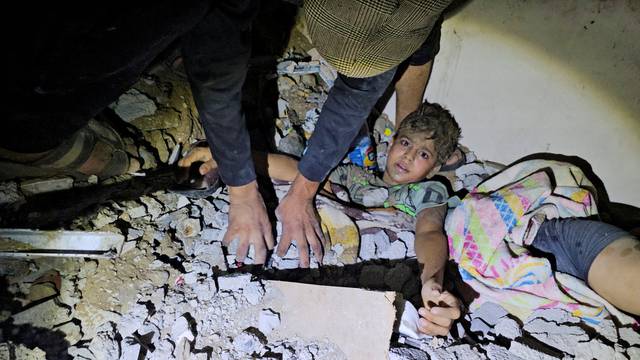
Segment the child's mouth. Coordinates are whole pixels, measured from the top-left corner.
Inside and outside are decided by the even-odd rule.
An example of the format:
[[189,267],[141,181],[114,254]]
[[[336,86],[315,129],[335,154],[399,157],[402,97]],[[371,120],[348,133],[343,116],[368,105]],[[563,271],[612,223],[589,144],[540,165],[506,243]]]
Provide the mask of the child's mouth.
[[396,163],[396,168],[399,172],[404,173],[408,172],[407,171],[406,167],[401,163]]

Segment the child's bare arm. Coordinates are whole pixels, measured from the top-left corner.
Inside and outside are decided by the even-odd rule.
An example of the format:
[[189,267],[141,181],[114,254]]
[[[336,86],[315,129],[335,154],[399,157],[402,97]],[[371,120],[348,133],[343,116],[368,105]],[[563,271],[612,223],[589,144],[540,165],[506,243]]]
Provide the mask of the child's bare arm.
[[253,151],[253,159],[257,172],[262,175],[267,176],[273,179],[285,181],[293,181],[298,173],[297,167],[298,165],[298,160],[292,157],[286,155]]
[[448,255],[447,240],[443,231],[443,225],[446,209],[446,204],[433,208],[425,209],[417,215],[415,245],[416,255],[422,269],[421,274],[422,289],[421,293],[424,305],[418,310],[421,317],[418,323],[418,328],[421,332],[431,335],[447,335],[455,319],[459,318],[461,314],[458,299],[447,291],[442,290],[444,268]]
[[444,271],[443,270],[448,256],[447,249],[447,241],[443,231],[443,225],[446,209],[446,205],[425,209],[418,214],[416,219],[415,248],[418,261],[422,267],[421,276],[421,282],[424,284],[427,280],[432,279],[437,280],[438,284],[442,285]]

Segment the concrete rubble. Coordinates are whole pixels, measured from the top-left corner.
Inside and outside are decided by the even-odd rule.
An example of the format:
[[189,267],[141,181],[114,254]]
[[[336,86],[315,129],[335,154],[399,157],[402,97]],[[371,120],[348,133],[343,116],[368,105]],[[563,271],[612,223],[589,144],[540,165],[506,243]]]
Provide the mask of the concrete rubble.
[[[138,197],[108,201],[70,222],[74,228],[90,231],[101,230],[116,232],[127,239],[118,257],[107,259],[58,258],[0,259],[0,280],[4,281],[3,305],[0,309],[0,359],[74,358],[79,359],[340,359],[344,357],[337,345],[322,338],[289,337],[281,340],[275,335],[289,324],[272,303],[274,291],[269,282],[238,270],[235,260],[236,242],[226,249],[221,242],[228,224],[229,196],[225,188],[208,197],[195,200],[161,190],[147,191]],[[431,338],[424,343],[391,341],[389,359],[555,359],[559,358],[640,359],[640,335],[637,328],[619,327],[610,319],[598,325],[587,324],[565,312],[556,310],[539,310],[523,323],[496,304],[487,303],[472,313],[465,314],[448,338]],[[414,249],[413,219],[401,213],[348,207],[334,200],[319,195],[317,204],[328,242],[322,269],[315,260],[298,280],[309,283],[329,281],[328,273],[336,272],[335,285],[398,292],[415,304],[420,304],[420,287]],[[172,149],[192,142],[199,129],[191,130],[193,114],[175,110],[194,107],[185,85],[176,88],[171,98],[155,87],[159,80],[148,79],[124,95],[112,106],[116,113],[140,129],[155,151],[135,147],[131,150],[147,170],[170,161]],[[335,76],[316,52],[311,51],[303,56],[287,55],[277,68],[278,101],[276,144],[281,151],[295,155],[302,154]],[[454,190],[469,189],[500,169],[501,165],[481,160],[465,148],[466,163],[450,175]],[[0,183],[0,208],[15,209],[23,205],[37,183]],[[296,277],[299,255],[294,244],[283,257],[271,256],[267,271],[273,276],[289,273]],[[382,115],[374,127],[374,138],[380,150],[389,145],[393,125]],[[46,190],[72,189],[78,184],[66,180]],[[275,184],[275,197],[282,199],[289,185]],[[384,151],[379,152],[379,163],[384,164]],[[252,249],[245,264],[252,264]],[[277,236],[281,236],[281,225],[276,225]]]

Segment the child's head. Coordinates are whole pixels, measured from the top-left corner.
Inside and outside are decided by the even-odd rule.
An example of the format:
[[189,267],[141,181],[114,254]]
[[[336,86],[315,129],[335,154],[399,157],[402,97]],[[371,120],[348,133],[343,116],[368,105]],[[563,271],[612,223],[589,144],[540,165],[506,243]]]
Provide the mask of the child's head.
[[425,102],[415,111],[407,116],[401,123],[394,136],[394,140],[388,152],[387,162],[384,176],[384,180],[391,185],[410,183],[420,181],[433,175],[438,171],[441,165],[445,163],[455,150],[461,135],[460,128],[450,112],[438,104],[429,104]]

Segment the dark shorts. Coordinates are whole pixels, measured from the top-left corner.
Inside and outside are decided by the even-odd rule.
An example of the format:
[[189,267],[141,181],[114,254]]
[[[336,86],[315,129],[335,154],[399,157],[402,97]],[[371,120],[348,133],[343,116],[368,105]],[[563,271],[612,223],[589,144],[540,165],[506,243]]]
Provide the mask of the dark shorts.
[[630,234],[615,226],[598,221],[568,218],[566,219],[554,219],[548,220],[543,223],[531,245],[535,249],[551,255],[555,260],[556,270],[570,274],[583,280],[587,281],[589,269],[597,256],[604,248],[616,240]]

